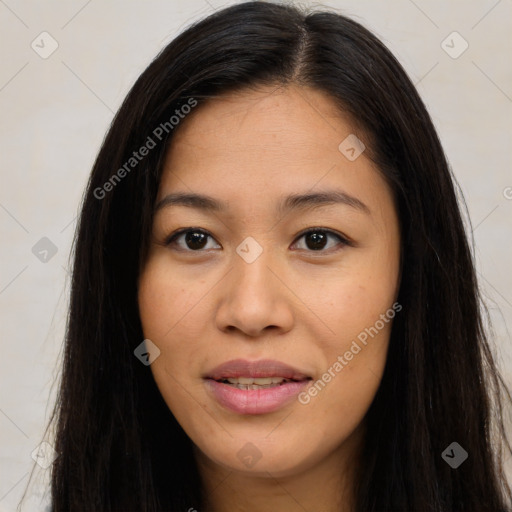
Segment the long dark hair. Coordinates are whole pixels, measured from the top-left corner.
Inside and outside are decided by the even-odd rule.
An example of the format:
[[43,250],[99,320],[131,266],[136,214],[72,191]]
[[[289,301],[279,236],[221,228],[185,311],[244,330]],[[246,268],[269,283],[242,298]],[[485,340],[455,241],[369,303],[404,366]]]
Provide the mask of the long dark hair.
[[[52,511],[144,511],[201,509],[202,499],[201,483],[194,460],[191,442],[174,418],[160,394],[149,369],[132,352],[143,340],[137,301],[137,279],[145,258],[163,160],[175,130],[168,121],[173,114],[196,101],[199,109],[202,102],[243,88],[294,83],[323,90],[366,135],[368,153],[393,188],[400,219],[402,238],[402,276],[398,299],[403,309],[393,325],[386,368],[378,391],[366,417],[367,433],[356,488],[357,511],[493,511],[510,509],[510,490],[503,471],[501,441],[510,453],[503,423],[502,401],[511,397],[498,372],[486,335],[472,254],[457,201],[454,180],[429,115],[408,76],[387,48],[363,26],[339,14],[328,12],[306,12],[294,7],[258,1],[239,4],[219,11],[190,27],[165,47],[135,83],[115,117],[94,164],[84,199],[75,240],[70,306],[60,388],[51,421],[56,420],[55,448],[58,454],[52,469]],[[468,453],[468,459],[454,470],[441,455],[455,441]],[[157,146],[135,164],[125,165],[151,135]]]

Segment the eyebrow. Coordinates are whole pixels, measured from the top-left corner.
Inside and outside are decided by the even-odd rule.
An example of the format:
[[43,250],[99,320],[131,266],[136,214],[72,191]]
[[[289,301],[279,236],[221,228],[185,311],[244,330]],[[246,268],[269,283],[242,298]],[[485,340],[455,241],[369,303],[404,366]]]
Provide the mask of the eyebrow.
[[[349,206],[366,214],[370,215],[370,209],[360,200],[340,190],[328,190],[315,193],[295,194],[282,198],[278,204],[277,211],[280,215],[293,210],[306,210],[313,209],[317,207],[338,204]],[[167,195],[158,202],[155,207],[155,213],[164,208],[175,205],[184,206],[199,209],[205,211],[221,212],[227,210],[227,204],[207,195],[192,193],[172,193]]]

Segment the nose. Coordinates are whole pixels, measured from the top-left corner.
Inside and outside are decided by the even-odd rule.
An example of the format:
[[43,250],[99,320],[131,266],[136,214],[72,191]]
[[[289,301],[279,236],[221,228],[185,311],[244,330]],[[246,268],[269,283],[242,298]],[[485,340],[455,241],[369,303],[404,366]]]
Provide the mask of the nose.
[[269,330],[284,333],[292,329],[294,318],[293,301],[294,294],[286,284],[286,276],[284,270],[272,259],[271,254],[264,251],[256,260],[249,263],[241,257],[234,255],[233,268],[225,277],[221,290],[220,303],[216,311],[216,323],[218,328],[224,332],[231,332],[238,331],[252,338],[268,335]]

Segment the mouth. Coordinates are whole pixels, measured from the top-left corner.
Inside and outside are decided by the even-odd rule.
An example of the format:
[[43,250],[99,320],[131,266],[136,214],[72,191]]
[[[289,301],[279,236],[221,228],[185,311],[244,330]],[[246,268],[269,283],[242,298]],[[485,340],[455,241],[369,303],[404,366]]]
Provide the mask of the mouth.
[[305,388],[312,377],[301,371],[283,363],[270,360],[250,361],[238,359],[224,363],[203,376],[207,390],[215,401],[228,410],[241,414],[266,414],[282,408],[291,402],[296,395]]
[[[254,377],[240,377],[234,378],[215,379],[217,382],[225,384],[241,390],[253,390],[273,388],[281,386],[290,382],[300,382],[300,380],[289,379],[282,377],[252,378]],[[310,379],[302,379],[306,381]]]
[[[254,382],[261,385],[278,384],[283,380],[301,381],[312,377],[300,370],[282,362],[268,359],[262,360],[252,361],[241,359],[237,359],[223,363],[216,367],[202,377],[218,381],[228,381],[233,380],[235,384],[243,384],[248,385]],[[276,380],[274,382],[257,382],[268,378]]]

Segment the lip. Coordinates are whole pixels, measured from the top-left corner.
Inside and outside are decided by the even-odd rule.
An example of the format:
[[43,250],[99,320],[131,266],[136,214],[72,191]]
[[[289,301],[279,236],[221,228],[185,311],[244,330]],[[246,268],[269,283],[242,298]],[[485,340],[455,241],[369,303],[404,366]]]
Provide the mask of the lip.
[[235,359],[221,364],[206,374],[205,378],[216,380],[226,378],[249,377],[257,378],[274,377],[282,377],[287,379],[300,380],[312,378],[299,370],[279,361],[267,359],[255,361],[251,361],[242,359]]
[[[308,385],[312,378],[299,370],[281,362],[272,360],[249,361],[241,359],[226,362],[216,367],[204,376],[204,382],[207,390],[214,399],[222,406],[233,412],[240,414],[253,415],[270,413],[282,408],[291,402]],[[243,390],[222,382],[218,380],[239,377],[251,377],[255,378],[276,377],[281,377],[292,380],[274,387],[252,390]]]

